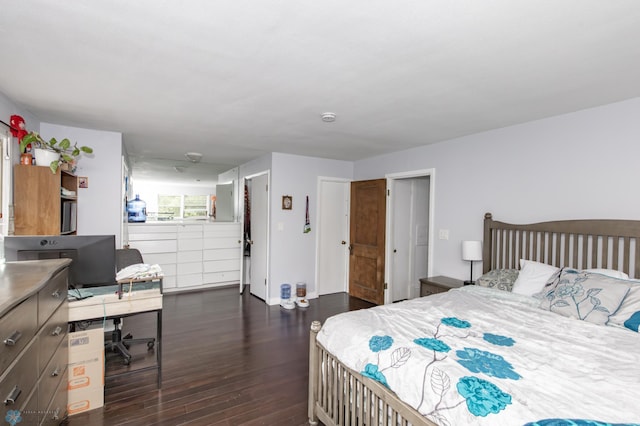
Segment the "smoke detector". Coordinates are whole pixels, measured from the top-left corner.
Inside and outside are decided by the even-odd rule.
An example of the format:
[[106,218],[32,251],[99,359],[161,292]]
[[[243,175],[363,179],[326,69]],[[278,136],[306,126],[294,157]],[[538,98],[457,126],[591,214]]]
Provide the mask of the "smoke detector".
[[324,112],[326,113],[322,113],[321,116],[323,122],[334,122],[336,119],[336,114],[332,112]]
[[203,155],[201,153],[195,152],[186,152],[188,153],[184,154],[185,158],[189,161],[193,163],[197,163],[201,160]]

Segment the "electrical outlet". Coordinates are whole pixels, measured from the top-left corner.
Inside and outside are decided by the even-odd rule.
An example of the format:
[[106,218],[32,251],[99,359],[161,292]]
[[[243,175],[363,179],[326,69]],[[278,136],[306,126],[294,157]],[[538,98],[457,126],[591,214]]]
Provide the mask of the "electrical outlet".
[[440,229],[439,232],[439,239],[442,240],[448,240],[449,238],[449,230],[445,229]]

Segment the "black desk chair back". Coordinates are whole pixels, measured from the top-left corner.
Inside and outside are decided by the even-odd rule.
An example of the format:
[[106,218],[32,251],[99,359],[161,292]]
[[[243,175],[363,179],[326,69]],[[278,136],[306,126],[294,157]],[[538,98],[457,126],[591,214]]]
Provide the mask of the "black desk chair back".
[[[155,343],[155,338],[140,338],[134,339],[130,333],[122,338],[122,331],[120,327],[121,322],[121,318],[114,318],[114,328],[111,341],[105,345],[107,350],[119,353],[123,358],[124,365],[129,365],[133,356],[129,351],[130,346],[134,344],[147,344],[148,350],[153,350]],[[128,266],[135,264],[144,263],[141,253],[136,249],[116,249],[116,269],[119,271]]]
[[116,270],[119,271],[130,265],[144,263],[143,258],[139,250],[130,248],[128,249],[116,249]]

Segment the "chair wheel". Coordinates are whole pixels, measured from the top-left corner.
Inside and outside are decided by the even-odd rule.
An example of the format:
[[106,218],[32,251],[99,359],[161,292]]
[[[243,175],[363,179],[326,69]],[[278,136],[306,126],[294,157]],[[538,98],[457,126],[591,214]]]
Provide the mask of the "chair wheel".
[[148,350],[152,350],[154,347],[154,342],[149,342],[147,343],[148,349]]
[[126,365],[130,365],[131,359],[126,357],[125,357],[123,361],[123,364]]
[[132,339],[133,337],[131,333],[129,333],[122,338],[124,339]]

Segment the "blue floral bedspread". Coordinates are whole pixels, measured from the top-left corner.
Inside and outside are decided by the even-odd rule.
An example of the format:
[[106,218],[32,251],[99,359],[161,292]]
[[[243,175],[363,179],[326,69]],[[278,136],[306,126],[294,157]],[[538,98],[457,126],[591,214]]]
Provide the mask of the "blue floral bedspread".
[[539,300],[498,290],[470,286],[444,293],[400,303],[345,313],[329,318],[318,335],[318,340],[347,366],[383,384],[433,422],[442,426],[467,424],[482,425],[575,425],[640,424],[640,335],[623,329],[593,324],[564,317],[538,308]]

